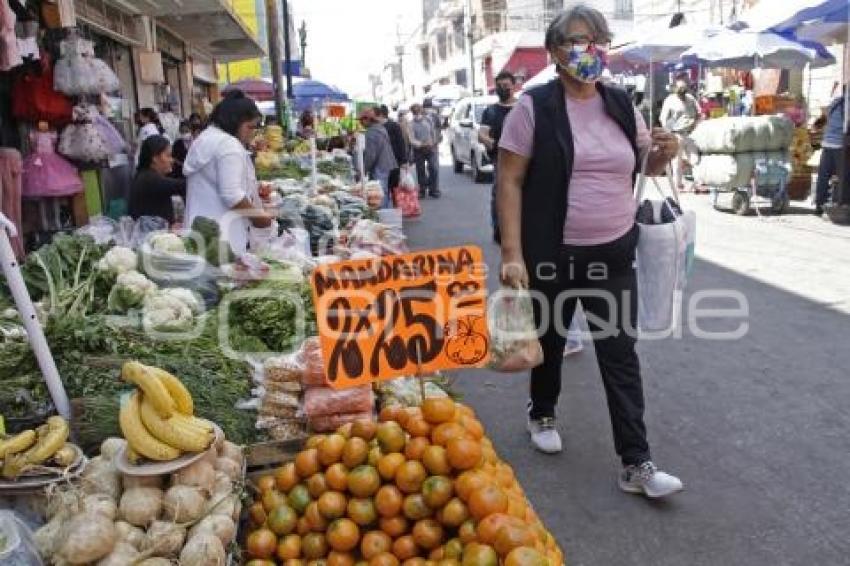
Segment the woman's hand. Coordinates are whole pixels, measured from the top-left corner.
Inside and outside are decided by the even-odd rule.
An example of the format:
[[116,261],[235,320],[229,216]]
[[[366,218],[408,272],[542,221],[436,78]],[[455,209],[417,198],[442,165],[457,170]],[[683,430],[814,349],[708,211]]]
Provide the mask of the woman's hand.
[[662,128],[653,128],[651,136],[652,144],[652,157],[658,160],[668,161],[676,157],[679,147],[679,143],[676,135]]
[[516,289],[524,289],[528,288],[529,280],[527,269],[523,258],[521,252],[507,252],[503,250],[502,255],[502,262],[500,272],[500,280],[503,285]]
[[274,219],[267,213],[258,211],[258,212],[250,216],[250,220],[252,224],[256,228],[266,228],[270,227]]

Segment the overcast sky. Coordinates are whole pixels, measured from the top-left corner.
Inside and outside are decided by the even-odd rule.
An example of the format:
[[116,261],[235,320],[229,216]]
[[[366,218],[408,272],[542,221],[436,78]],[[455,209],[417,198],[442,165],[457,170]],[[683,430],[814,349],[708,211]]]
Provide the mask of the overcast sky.
[[290,0],[297,30],[302,20],[306,21],[307,27],[306,63],[315,79],[337,85],[353,97],[371,98],[371,85],[368,78],[370,73],[378,73],[384,65],[394,59],[394,48],[397,42],[396,30],[398,25],[405,40],[421,25],[421,0]]

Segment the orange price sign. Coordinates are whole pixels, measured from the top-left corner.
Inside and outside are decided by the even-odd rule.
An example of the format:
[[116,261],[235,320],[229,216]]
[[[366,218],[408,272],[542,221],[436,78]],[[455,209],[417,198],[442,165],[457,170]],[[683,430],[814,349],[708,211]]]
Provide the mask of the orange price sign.
[[338,389],[366,384],[376,381],[448,369],[478,367],[485,364],[489,355],[489,338],[486,319],[486,267],[481,249],[472,245],[370,259],[345,261],[316,267],[311,280],[324,366],[329,386]]

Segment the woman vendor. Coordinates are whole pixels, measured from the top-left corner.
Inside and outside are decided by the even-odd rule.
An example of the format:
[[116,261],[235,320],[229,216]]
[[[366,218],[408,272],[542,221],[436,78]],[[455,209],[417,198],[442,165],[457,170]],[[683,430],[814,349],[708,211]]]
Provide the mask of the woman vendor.
[[173,160],[170,141],[165,137],[160,135],[153,135],[144,140],[140,149],[137,172],[131,186],[128,212],[133,219],[137,219],[141,216],[155,216],[164,218],[171,224],[175,222],[175,218],[172,200],[173,196],[185,197],[186,189],[186,181],[182,179],[175,179],[168,176],[172,172]]
[[222,239],[227,241],[236,255],[246,252],[249,227],[268,228],[272,223],[272,218],[262,210],[257,188],[256,175],[248,148],[262,116],[255,103],[240,91],[234,89],[213,109],[209,126],[192,142],[182,170],[187,180],[186,224],[190,227],[196,217],[207,217],[220,223]]

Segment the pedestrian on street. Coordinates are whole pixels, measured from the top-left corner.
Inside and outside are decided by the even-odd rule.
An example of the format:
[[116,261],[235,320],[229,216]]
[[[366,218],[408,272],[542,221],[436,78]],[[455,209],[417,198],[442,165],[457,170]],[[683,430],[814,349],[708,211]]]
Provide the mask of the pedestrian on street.
[[364,171],[370,179],[379,181],[384,193],[384,200],[383,207],[388,208],[392,207],[389,186],[389,178],[391,171],[398,168],[388,133],[384,126],[378,121],[374,108],[367,108],[362,111],[359,117],[360,124],[366,129],[365,138],[365,148],[363,157],[364,165]]
[[386,105],[382,105],[376,108],[377,121],[384,127],[389,137],[393,154],[397,163],[397,167],[390,172],[389,179],[389,183],[390,194],[399,185],[401,170],[407,167],[408,161],[409,149],[407,140],[400,124],[394,120],[389,118],[389,110]]
[[413,119],[410,127],[411,143],[420,191],[419,196],[424,197],[426,193],[435,198],[439,198],[441,194],[439,189],[438,134],[435,128],[434,121],[424,114],[421,104],[414,104],[411,108]]
[[637,285],[634,264],[638,233],[633,187],[642,155],[649,151],[647,170],[652,175],[664,170],[679,149],[675,135],[658,128],[651,133],[624,90],[600,82],[612,36],[603,14],[581,3],[560,13],[546,31],[545,45],[558,69],[557,79],[524,93],[505,121],[500,143],[497,203],[502,241],[501,281],[514,288],[530,287],[541,299],[533,301],[537,326],[549,319],[548,327],[540,327],[544,362],[531,371],[528,428],[533,446],[544,453],[560,453],[563,444],[555,425],[555,411],[560,392],[566,324],[573,317],[578,297],[588,318],[611,418],[615,449],[623,464],[618,483],[622,490],[660,498],[682,489],[680,480],[657,469],[651,460],[644,421],[644,396],[633,328],[637,317]]
[[[845,112],[845,96],[847,85],[837,93],[839,94],[830,104],[826,113],[827,118],[821,145],[821,154],[817,176],[815,206],[815,214],[819,216],[823,214],[823,209],[829,198],[831,178],[838,173],[840,163],[843,158],[843,147]],[[850,175],[845,175],[843,192],[850,191]]]
[[497,172],[498,144],[500,139],[505,118],[513,107],[516,101],[515,92],[516,80],[514,75],[507,71],[502,71],[495,77],[495,91],[500,101],[489,106],[483,111],[478,136],[479,141],[484,145],[494,169],[494,181],[491,193],[491,223],[493,230],[493,240],[497,243],[501,242],[495,201]]
[[665,99],[660,113],[659,122],[662,127],[672,132],[677,136],[679,144],[679,153],[673,161],[674,180],[678,189],[683,191],[684,187],[683,181],[685,161],[684,151],[688,137],[693,131],[697,124],[700,114],[699,104],[695,97],[689,92],[689,84],[687,74],[682,73],[677,77],[672,91]]

